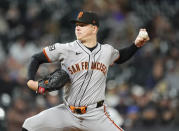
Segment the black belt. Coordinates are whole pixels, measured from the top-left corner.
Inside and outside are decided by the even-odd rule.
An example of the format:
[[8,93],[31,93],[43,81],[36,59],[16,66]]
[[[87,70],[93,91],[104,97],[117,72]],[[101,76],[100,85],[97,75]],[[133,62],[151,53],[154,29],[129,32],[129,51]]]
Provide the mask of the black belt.
[[100,100],[102,101],[97,102],[97,104],[96,108],[98,108],[102,106],[103,106],[104,102],[104,100]]

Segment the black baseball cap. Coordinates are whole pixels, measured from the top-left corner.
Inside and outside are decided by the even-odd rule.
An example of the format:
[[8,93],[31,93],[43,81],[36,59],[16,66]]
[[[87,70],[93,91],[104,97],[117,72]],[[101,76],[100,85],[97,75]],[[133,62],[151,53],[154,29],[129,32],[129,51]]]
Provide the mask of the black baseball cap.
[[90,24],[95,25],[99,27],[99,19],[96,13],[92,12],[80,11],[78,14],[77,18],[75,20],[71,20],[71,23],[81,22],[82,23]]

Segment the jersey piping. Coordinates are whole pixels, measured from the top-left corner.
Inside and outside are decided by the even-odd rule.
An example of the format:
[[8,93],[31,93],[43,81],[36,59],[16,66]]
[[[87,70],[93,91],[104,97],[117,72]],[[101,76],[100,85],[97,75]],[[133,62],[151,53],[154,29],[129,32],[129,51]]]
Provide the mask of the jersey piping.
[[43,52],[47,59],[50,64],[51,62],[51,61],[46,52],[44,48],[43,51]]
[[[90,54],[84,49],[83,48],[78,41],[76,41],[77,43],[80,47],[80,49],[81,47],[83,51],[84,50],[89,56]],[[86,47],[86,49],[87,49],[87,48]],[[88,50],[89,50],[89,49],[88,48]]]

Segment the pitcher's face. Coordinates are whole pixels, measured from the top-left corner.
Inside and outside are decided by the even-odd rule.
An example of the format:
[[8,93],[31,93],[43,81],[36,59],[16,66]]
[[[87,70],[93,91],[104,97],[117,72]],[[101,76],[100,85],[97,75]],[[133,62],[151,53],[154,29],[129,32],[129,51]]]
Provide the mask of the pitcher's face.
[[76,25],[75,32],[77,39],[78,40],[83,41],[90,37],[90,36],[94,35],[95,31],[94,30],[94,26],[90,24],[88,24],[77,22]]

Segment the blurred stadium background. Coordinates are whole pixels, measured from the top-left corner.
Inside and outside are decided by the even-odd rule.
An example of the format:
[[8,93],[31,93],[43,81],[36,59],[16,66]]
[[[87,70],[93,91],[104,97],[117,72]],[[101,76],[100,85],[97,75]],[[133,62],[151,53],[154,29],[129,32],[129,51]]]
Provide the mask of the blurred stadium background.
[[[36,114],[41,111],[56,105],[62,103],[62,91],[50,93],[45,96],[37,95],[26,87],[26,80],[27,68],[31,55],[40,51],[43,47],[56,42],[68,42],[75,39],[74,30],[74,26],[69,23],[69,20],[75,17],[80,10],[90,10],[98,13],[101,21],[98,37],[99,42],[104,43],[108,43],[119,49],[131,44],[134,40],[140,28],[146,28],[151,39],[142,49],[138,51],[132,59],[124,64],[113,66],[109,71],[107,85],[106,99],[111,108],[110,113],[114,120],[127,131],[175,131],[179,130],[179,39],[179,0],[0,0],[0,131],[20,131],[22,123],[26,118]],[[38,78],[54,70],[59,63],[52,64],[54,65],[45,64],[41,66],[36,77]]]

